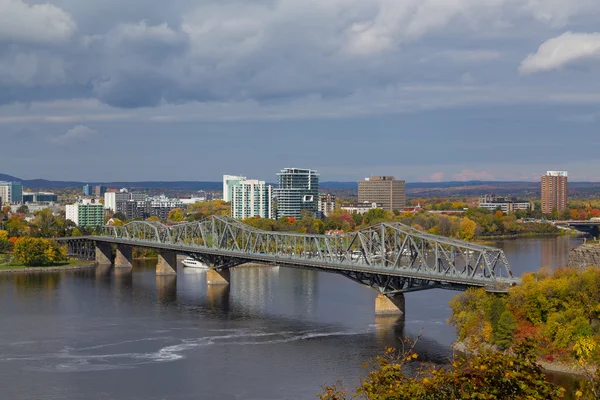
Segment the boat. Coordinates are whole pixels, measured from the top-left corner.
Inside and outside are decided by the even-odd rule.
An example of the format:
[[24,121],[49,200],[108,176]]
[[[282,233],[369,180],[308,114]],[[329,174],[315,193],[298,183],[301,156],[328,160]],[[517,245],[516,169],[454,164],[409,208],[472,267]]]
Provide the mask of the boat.
[[183,266],[191,268],[195,268],[208,269],[207,265],[191,257],[188,257],[182,261]]

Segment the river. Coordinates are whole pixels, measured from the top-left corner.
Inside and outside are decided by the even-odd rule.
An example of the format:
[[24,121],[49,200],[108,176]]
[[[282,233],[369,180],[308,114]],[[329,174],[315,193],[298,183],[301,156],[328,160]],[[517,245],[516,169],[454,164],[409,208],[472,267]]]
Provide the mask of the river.
[[[43,399],[48,400],[143,400],[315,399],[321,385],[342,380],[347,388],[355,386],[367,370],[360,365],[379,355],[386,346],[399,346],[401,336],[422,334],[417,350],[423,359],[444,363],[451,353],[450,345],[456,338],[455,332],[445,321],[450,316],[449,301],[456,292],[435,290],[406,294],[406,321],[374,316],[374,291],[335,274],[274,267],[244,267],[232,270],[230,287],[206,287],[206,273],[196,269],[179,269],[178,277],[156,277],[152,261],[138,261],[130,271],[101,267],[94,270],[38,274],[0,275],[0,399],[21,400]],[[553,269],[566,264],[569,250],[582,242],[578,239],[559,237],[544,239],[505,240],[495,244],[503,249],[516,275],[546,266]],[[569,387],[578,383],[570,377],[552,375],[551,379]]]

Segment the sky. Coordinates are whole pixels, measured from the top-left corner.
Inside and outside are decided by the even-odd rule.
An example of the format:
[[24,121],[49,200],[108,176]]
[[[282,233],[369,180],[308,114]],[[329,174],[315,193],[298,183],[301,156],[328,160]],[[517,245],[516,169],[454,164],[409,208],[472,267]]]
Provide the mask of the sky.
[[491,180],[536,180],[547,170],[567,170],[572,181],[600,181],[600,0],[181,0],[0,0],[0,172],[26,179],[97,181],[181,180],[218,181],[224,173],[274,181],[280,168],[292,167],[318,169],[322,181],[355,181],[371,175],[392,175],[408,181]]

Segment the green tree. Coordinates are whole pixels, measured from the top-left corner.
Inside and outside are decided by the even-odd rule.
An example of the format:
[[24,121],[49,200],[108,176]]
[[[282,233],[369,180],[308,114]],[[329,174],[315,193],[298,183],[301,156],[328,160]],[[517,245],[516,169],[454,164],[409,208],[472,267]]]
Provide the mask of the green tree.
[[83,236],[82,232],[78,229],[80,228],[74,228],[71,232],[71,236],[76,237]]
[[126,215],[124,213],[120,212],[117,212],[113,214],[112,218],[114,218],[118,219],[122,221],[126,221],[127,219]]
[[494,343],[502,350],[506,349],[512,344],[515,328],[516,330],[517,325],[513,315],[509,310],[505,310],[501,315],[497,323],[497,327],[494,331],[493,336]]
[[29,213],[29,209],[27,205],[22,205],[17,209],[17,213],[22,214],[27,214]]
[[39,230],[39,234],[44,237],[51,237],[56,236],[56,233],[58,225],[57,221],[51,209],[43,209],[35,213],[35,218],[33,223]]

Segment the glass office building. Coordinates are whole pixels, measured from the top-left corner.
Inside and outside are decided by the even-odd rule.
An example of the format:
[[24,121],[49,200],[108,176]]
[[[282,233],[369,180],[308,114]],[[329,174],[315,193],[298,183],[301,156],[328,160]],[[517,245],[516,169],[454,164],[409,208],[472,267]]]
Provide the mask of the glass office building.
[[314,217],[319,217],[318,205],[319,185],[319,174],[315,170],[295,168],[285,168],[278,173],[279,182],[279,186],[275,191],[277,202],[277,217],[293,217],[299,219],[307,212]]

